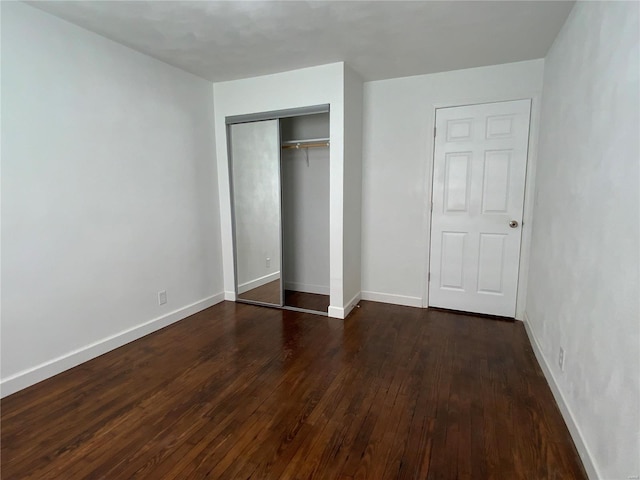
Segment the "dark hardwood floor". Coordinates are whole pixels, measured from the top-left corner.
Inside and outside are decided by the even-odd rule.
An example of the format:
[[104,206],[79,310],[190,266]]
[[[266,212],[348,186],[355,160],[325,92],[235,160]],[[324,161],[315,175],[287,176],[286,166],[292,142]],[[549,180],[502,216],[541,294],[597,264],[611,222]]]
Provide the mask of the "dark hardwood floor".
[[308,314],[225,302],[2,400],[1,451],[2,479],[203,479],[540,479],[586,479],[573,444],[520,322],[508,323],[451,313],[365,302],[344,321]]
[[[301,292],[290,290],[285,290],[284,305],[294,307],[321,312],[326,314],[330,304],[330,299],[329,295],[324,295]],[[238,299],[275,304],[280,304],[281,295],[280,290],[281,286],[280,279],[278,279],[238,295]]]
[[330,305],[330,296],[290,290],[285,290],[285,305],[320,312],[326,314]]

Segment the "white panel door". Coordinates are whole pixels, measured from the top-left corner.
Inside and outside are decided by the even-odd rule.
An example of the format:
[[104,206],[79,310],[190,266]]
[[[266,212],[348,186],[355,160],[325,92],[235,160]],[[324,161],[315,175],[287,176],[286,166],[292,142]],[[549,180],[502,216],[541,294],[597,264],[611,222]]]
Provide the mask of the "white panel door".
[[515,313],[520,251],[530,112],[530,99],[506,102],[438,109],[436,113],[436,129],[432,202],[432,215],[429,292],[429,306],[479,313],[513,317]]

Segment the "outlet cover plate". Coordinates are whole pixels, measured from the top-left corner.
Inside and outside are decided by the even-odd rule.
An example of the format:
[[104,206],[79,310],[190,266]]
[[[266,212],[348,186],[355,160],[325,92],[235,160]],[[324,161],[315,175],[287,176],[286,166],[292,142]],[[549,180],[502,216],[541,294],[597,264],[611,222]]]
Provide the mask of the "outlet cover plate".
[[164,290],[158,292],[158,304],[161,305],[166,304],[167,302],[167,294],[166,290]]

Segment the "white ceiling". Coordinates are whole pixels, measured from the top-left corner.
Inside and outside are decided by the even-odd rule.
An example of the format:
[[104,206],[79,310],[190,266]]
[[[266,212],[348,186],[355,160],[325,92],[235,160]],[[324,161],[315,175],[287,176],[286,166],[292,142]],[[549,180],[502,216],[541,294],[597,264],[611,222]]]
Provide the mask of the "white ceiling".
[[277,1],[49,1],[27,3],[168,63],[213,81],[231,80],[340,61],[344,61],[368,80],[391,78],[533,59],[544,57],[573,6],[573,2],[537,1],[532,2],[506,1],[489,2],[469,1],[341,1],[337,2]]

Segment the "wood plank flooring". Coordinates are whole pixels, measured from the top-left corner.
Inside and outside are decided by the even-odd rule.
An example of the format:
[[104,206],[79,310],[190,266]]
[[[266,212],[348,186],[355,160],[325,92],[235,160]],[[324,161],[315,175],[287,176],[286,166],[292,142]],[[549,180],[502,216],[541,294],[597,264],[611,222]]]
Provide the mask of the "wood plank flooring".
[[508,323],[451,313],[365,302],[344,321],[307,314],[225,302],[2,400],[1,451],[2,479],[312,479],[586,479],[573,444],[520,322]]
[[[290,290],[285,290],[285,295],[284,304],[288,306],[321,312],[326,314],[330,304],[330,299],[329,295],[324,295],[301,292]],[[281,286],[280,279],[278,279],[238,295],[238,299],[280,305],[280,290]]]
[[319,312],[326,314],[330,305],[330,296],[290,290],[285,290],[285,305]]

